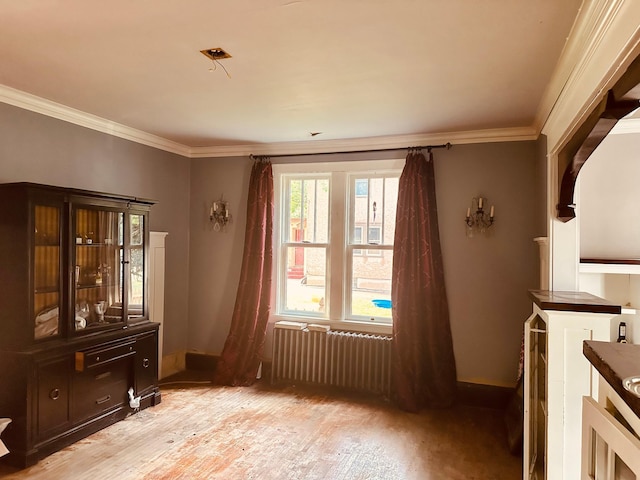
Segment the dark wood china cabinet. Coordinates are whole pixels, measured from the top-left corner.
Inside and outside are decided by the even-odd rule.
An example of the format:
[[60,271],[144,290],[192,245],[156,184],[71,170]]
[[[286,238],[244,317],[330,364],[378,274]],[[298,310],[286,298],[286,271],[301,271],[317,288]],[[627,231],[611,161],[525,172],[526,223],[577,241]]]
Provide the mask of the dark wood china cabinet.
[[4,460],[22,466],[33,464],[45,456],[135,412],[160,402],[157,373],[158,357],[158,325],[149,320],[147,293],[149,222],[149,211],[153,202],[144,199],[27,183],[0,184],[0,416],[13,419],[2,436],[11,453]]

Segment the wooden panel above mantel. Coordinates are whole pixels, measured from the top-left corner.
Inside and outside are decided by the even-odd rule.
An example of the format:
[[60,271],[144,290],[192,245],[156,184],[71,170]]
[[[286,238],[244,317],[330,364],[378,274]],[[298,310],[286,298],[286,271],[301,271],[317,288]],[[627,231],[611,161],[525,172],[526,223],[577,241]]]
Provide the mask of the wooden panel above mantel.
[[564,291],[530,290],[529,295],[538,307],[543,310],[568,311],[588,313],[620,314],[622,310],[621,305],[609,301],[586,292]]

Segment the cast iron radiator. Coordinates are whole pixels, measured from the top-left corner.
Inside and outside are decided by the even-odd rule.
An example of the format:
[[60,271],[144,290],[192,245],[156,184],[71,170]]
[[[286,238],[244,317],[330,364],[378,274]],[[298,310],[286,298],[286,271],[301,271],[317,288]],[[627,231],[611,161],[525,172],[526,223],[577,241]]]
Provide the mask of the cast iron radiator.
[[390,365],[392,341],[390,336],[357,333],[326,330],[322,327],[294,322],[276,322],[274,330],[274,334],[271,379],[272,383],[293,382],[328,385],[353,390],[369,392],[388,396],[390,391]]

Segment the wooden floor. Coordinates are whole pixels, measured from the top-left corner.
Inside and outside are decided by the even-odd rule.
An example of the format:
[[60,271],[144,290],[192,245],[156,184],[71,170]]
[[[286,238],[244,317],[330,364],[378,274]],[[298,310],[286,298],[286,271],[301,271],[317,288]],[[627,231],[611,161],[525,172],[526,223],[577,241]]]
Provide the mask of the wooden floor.
[[382,400],[294,387],[275,388],[265,384],[252,387],[224,387],[208,385],[176,383],[162,387],[162,404],[138,413],[40,461],[36,466],[20,471],[0,466],[0,478],[37,480],[114,479],[158,480],[165,479],[330,479],[515,480],[521,477],[521,459],[508,452],[502,412],[493,409],[459,406],[446,410],[426,411],[418,415],[403,412]]

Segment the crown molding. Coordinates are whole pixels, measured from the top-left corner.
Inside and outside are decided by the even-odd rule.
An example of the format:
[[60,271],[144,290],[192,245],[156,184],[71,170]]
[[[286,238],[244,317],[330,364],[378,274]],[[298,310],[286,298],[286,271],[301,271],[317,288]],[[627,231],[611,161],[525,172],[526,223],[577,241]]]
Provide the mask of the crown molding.
[[214,158],[256,155],[297,155],[310,153],[343,152],[370,150],[402,149],[412,146],[424,146],[444,143],[461,144],[536,140],[539,132],[533,127],[523,127],[429,134],[400,135],[350,139],[235,145],[223,145],[196,147],[191,147],[75,109],[4,85],[0,85],[0,101],[14,106],[104,133],[190,158]]
[[0,101],[23,109],[31,111],[67,122],[138,143],[187,157],[189,156],[189,147],[140,130],[135,129],[67,106],[0,84]]
[[536,121],[541,131],[547,135],[549,152],[557,152],[591,111],[606,92],[634,59],[639,52],[640,44],[640,29],[637,23],[638,14],[640,14],[640,3],[635,0],[594,0],[584,4],[579,14],[540,107]]
[[314,153],[343,152],[354,152],[366,150],[380,150],[403,149],[413,146],[423,146],[448,143],[455,144],[485,143],[498,142],[536,140],[539,134],[534,127],[519,127],[517,128],[491,129],[459,132],[387,136],[333,140],[325,140],[298,142],[286,142],[263,144],[203,147],[195,147],[191,149],[190,158],[227,157],[257,155],[291,155],[291,156]]
[[536,124],[542,128],[555,105],[557,100],[568,86],[572,76],[586,64],[615,16],[608,15],[614,5],[618,9],[622,0],[595,0],[586,5],[583,3],[573,24],[561,53],[555,69],[543,95],[536,118]]

